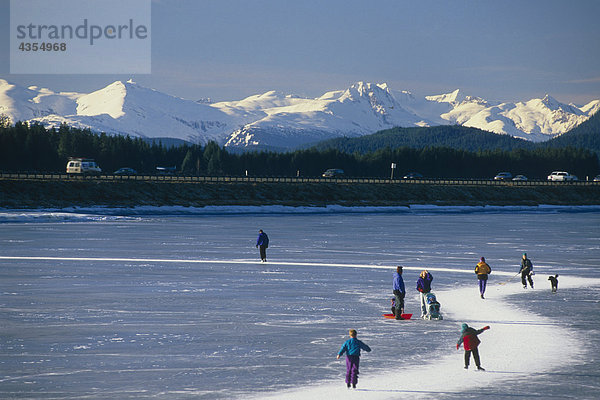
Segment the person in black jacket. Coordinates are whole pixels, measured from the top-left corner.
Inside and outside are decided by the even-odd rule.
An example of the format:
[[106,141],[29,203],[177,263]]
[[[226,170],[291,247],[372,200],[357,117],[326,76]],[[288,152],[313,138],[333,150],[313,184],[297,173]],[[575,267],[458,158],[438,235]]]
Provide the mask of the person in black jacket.
[[532,276],[533,274],[533,266],[531,262],[527,257],[527,253],[524,253],[522,257],[521,264],[521,268],[520,270],[523,287],[525,290],[527,287],[527,283],[526,279],[527,279],[532,290],[534,287]]
[[259,229],[259,234],[257,239],[256,246],[258,248],[260,248],[260,255],[262,263],[267,261],[266,256],[266,249],[268,248],[269,240],[269,239],[266,233],[261,229],[260,231]]

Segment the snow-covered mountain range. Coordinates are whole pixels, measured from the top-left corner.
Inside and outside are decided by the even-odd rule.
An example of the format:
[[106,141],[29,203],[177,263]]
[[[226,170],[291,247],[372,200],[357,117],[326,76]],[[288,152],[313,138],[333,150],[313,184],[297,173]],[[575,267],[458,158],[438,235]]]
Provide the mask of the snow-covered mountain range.
[[88,128],[94,131],[148,138],[169,138],[204,144],[212,140],[229,147],[287,149],[326,139],[343,136],[355,137],[394,127],[432,126],[458,124],[538,142],[560,135],[583,122],[600,109],[600,100],[595,100],[583,106],[562,104],[547,94],[544,98],[514,103],[495,103],[476,97],[465,96],[459,90],[446,94],[422,97],[417,97],[407,91],[392,90],[385,84],[357,82],[345,90],[328,92],[317,98],[306,98],[272,91],[240,100],[214,103],[186,100],[143,87],[131,81],[124,82],[118,81],[92,93],[56,92],[34,86],[24,88],[0,79],[0,113],[10,117],[11,121],[36,121],[48,126],[58,126],[63,122],[75,127]]

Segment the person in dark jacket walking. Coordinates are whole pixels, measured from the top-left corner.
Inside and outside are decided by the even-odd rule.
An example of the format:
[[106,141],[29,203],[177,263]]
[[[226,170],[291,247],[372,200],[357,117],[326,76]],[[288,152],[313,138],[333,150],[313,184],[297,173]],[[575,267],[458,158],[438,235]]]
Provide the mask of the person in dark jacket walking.
[[491,268],[486,262],[484,257],[480,257],[480,262],[476,266],[474,270],[477,276],[479,283],[479,287],[480,295],[481,299],[484,299],[484,295],[486,288],[488,276],[491,272]]
[[525,252],[522,257],[521,263],[521,267],[519,272],[521,273],[521,279],[524,289],[528,288],[527,287],[527,283],[526,279],[528,280],[529,284],[532,289],[534,288],[532,277],[533,273],[533,266],[531,262],[527,257]]
[[258,248],[260,248],[260,255],[262,263],[267,261],[266,256],[266,249],[268,248],[269,240],[269,239],[266,233],[261,229],[260,231],[259,229],[259,234],[257,239],[256,246]]
[[426,270],[423,270],[420,274],[419,279],[418,277],[416,289],[420,292],[421,306],[421,318],[424,318],[427,314],[427,308],[426,295],[431,292],[431,283],[433,279],[433,275]]
[[404,313],[404,307],[405,287],[404,282],[402,277],[403,267],[401,266],[397,266],[397,269],[393,276],[393,293],[395,297],[395,319],[400,320],[404,318],[401,315]]
[[470,357],[472,353],[476,365],[478,370],[484,371],[485,369],[481,367],[479,354],[478,350],[478,346],[480,342],[477,335],[490,328],[489,326],[486,326],[481,329],[477,330],[469,326],[465,323],[462,323],[461,336],[458,341],[456,345],[457,351],[462,343],[465,351],[464,357],[465,367],[463,368],[468,369],[470,361]]
[[346,352],[346,375],[345,382],[349,389],[351,384],[353,388],[356,388],[359,372],[360,350],[371,351],[370,347],[360,340],[357,339],[357,331],[354,329],[350,329],[349,332],[350,339],[344,342],[337,355],[337,360]]

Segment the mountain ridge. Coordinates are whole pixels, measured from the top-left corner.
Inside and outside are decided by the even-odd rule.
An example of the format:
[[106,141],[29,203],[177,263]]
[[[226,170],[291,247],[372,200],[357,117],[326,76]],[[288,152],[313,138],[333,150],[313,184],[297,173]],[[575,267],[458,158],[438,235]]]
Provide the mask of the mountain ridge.
[[242,150],[268,148],[284,150],[339,137],[359,137],[395,127],[427,127],[447,125],[460,125],[537,142],[542,142],[561,135],[586,121],[600,109],[600,100],[594,100],[583,106],[561,103],[547,94],[544,98],[511,103],[494,102],[465,94],[458,89],[446,94],[418,97],[405,90],[393,90],[385,83],[356,82],[344,90],[333,90],[315,98],[306,98],[280,92],[270,91],[233,101],[213,102],[187,100],[141,86],[132,81],[116,81],[92,93],[58,92],[34,86],[23,88],[0,78],[0,114],[5,114],[13,121],[38,122],[49,127],[65,123],[71,126],[101,132],[153,139],[165,137],[200,144],[214,141],[229,148]]

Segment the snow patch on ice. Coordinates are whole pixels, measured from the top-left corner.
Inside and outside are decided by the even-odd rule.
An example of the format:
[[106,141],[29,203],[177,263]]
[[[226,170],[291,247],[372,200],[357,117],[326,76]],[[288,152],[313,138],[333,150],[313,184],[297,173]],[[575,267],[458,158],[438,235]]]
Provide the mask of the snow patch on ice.
[[[456,323],[457,339],[463,322],[477,329],[490,324],[491,329],[481,334],[480,356],[485,372],[476,372],[472,359],[470,371],[463,369],[463,349],[450,348],[446,355],[420,366],[403,368],[401,361],[394,372],[375,377],[360,378],[357,391],[348,391],[342,380],[271,394],[256,395],[249,398],[273,398],[289,400],[312,398],[324,399],[350,396],[362,399],[385,400],[407,396],[418,399],[473,389],[474,380],[478,389],[486,387],[502,385],[505,381],[527,379],[533,373],[537,375],[580,362],[584,352],[580,345],[586,341],[579,334],[558,322],[511,306],[504,300],[507,296],[520,294],[526,295],[518,282],[513,285],[488,287],[488,299],[480,300],[472,287],[437,291],[437,297],[444,308],[445,323],[451,320]],[[600,286],[600,279],[592,279],[563,276],[561,281],[562,289]],[[374,353],[362,356],[374,358]],[[343,369],[344,365],[340,363],[339,368]]]

